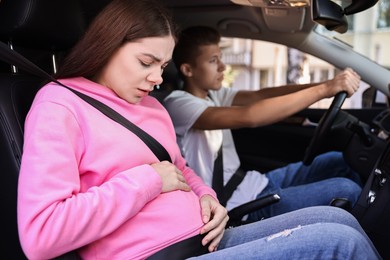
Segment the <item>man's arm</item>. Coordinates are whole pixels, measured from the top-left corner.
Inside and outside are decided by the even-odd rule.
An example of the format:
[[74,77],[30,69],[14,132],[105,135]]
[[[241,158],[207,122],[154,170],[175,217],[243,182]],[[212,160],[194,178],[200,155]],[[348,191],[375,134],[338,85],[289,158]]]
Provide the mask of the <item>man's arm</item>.
[[324,83],[325,82],[320,83],[302,84],[291,84],[282,86],[262,88],[262,89],[256,91],[244,90],[238,91],[233,101],[233,105],[240,106],[244,106],[258,101],[264,99],[290,94],[298,91]]
[[[248,102],[250,105],[237,106],[236,98],[240,100],[244,97],[237,97],[240,93],[237,94],[232,107],[209,107],[201,114],[194,124],[193,128],[205,130],[220,129],[230,129],[246,127],[256,127],[271,124],[277,122],[306,108],[317,101],[322,99],[331,97],[342,91],[346,91],[350,97],[356,91],[359,86],[360,78],[356,73],[348,69],[338,75],[333,79],[310,87],[306,86],[302,87],[299,91],[274,97],[262,98],[257,101]],[[288,90],[287,86],[285,89]]]

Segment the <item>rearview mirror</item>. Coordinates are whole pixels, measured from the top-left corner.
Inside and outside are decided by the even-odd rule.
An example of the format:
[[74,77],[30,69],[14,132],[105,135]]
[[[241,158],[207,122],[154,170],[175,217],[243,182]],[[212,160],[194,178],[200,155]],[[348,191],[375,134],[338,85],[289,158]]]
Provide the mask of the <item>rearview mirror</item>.
[[352,3],[348,6],[344,8],[344,11],[345,15],[349,15],[357,13],[368,9],[375,5],[378,1],[379,0],[352,0]]
[[312,0],[312,20],[326,27],[328,30],[335,31],[341,33],[345,33],[348,29],[348,23],[342,7],[330,0]]
[[331,0],[312,0],[312,17],[313,21],[318,23],[329,29],[327,30],[336,31],[340,33],[345,33],[348,29],[348,23],[345,15],[351,15],[368,9],[375,5],[379,0],[350,0],[353,2],[343,9],[340,5]]

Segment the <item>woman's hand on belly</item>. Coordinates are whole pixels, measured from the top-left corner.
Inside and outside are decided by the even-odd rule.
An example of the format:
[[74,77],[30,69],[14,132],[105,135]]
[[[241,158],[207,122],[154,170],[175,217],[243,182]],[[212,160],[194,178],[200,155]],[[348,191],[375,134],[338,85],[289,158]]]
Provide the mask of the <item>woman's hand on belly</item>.
[[162,180],[163,185],[162,186],[162,193],[178,190],[186,191],[190,191],[191,189],[189,185],[187,184],[185,179],[181,171],[173,164],[167,161],[165,161],[161,162],[155,163],[151,165],[160,176]]

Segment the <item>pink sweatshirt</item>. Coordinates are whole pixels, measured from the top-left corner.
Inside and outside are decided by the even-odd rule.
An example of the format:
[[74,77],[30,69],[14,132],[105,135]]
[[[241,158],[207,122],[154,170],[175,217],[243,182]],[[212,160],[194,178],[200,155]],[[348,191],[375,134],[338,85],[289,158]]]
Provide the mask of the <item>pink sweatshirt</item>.
[[137,105],[130,104],[117,96],[109,89],[83,78],[60,80],[66,85],[104,102],[157,139],[167,150],[176,166],[182,171],[192,191],[188,192],[180,191],[161,193],[162,181],[150,164],[158,161],[154,154],[136,135],[112,120],[68,90],[54,83],[48,84],[39,91],[28,114],[25,127],[24,149],[18,187],[18,222],[21,244],[28,258],[33,259],[48,259],[78,248],[82,259],[142,259],[176,242],[198,234],[202,225],[199,198],[206,193],[216,197],[213,190],[206,186],[194,172],[186,166],[176,142],[176,136],[169,115],[160,103],[152,97],[146,97]]

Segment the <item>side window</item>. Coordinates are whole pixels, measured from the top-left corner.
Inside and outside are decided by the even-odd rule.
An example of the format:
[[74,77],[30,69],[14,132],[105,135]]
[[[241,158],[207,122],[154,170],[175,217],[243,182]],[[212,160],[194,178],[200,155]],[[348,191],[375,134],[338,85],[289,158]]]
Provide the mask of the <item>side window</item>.
[[[233,38],[223,38],[223,61],[227,66],[224,86],[245,90],[256,90],[266,87],[273,87],[288,84],[300,84],[325,81],[334,77],[339,71],[332,65],[324,61],[313,56],[285,46],[268,42]],[[344,102],[343,108],[360,108],[386,105],[387,99],[381,94],[376,92],[366,83],[362,82],[358,92]],[[328,108],[333,99],[324,99],[312,105],[311,108]]]

